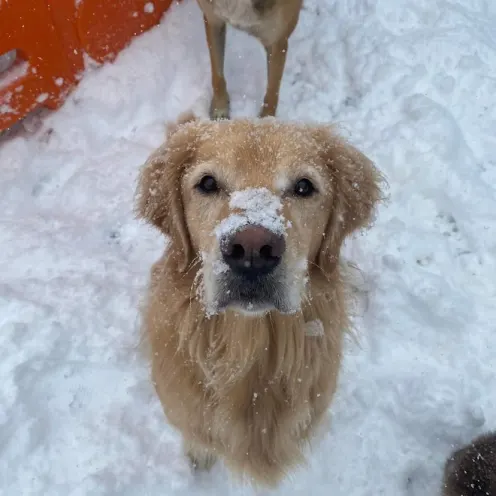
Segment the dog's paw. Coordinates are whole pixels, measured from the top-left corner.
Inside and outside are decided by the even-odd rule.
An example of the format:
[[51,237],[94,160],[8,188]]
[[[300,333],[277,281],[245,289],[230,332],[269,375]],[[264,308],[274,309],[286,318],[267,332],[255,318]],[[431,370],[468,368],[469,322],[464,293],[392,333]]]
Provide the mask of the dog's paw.
[[198,471],[209,471],[213,467],[217,460],[217,456],[207,450],[201,449],[194,449],[192,448],[188,450],[187,455],[190,461],[193,470]]
[[259,118],[270,117],[275,117],[276,111],[276,109],[269,105],[265,103],[261,106],[259,113]]
[[[214,98],[211,103],[210,110],[210,118],[213,120],[230,119],[230,107],[229,100],[221,102],[217,101]],[[226,99],[221,99],[224,100]]]
[[230,117],[230,113],[228,108],[212,108],[210,111],[210,117],[212,120],[216,120],[229,119]]

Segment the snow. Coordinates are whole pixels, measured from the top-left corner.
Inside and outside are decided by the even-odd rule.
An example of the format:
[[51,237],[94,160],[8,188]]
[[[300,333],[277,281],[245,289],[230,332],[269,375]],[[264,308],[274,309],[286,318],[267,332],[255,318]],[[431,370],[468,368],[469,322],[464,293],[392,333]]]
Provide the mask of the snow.
[[49,95],[48,93],[43,93],[37,96],[36,100],[38,103],[42,103],[46,101],[48,99]]
[[[229,270],[229,266],[224,262],[221,260],[214,260],[212,263],[212,273],[217,276],[227,272]],[[206,256],[202,258],[205,260]]]
[[[451,449],[496,426],[496,104],[496,3],[492,0],[306,0],[297,29],[291,39],[279,108],[280,118],[338,123],[345,134],[378,164],[389,180],[388,201],[380,209],[372,230],[347,242],[344,254],[363,271],[356,274],[359,302],[354,319],[358,341],[348,340],[338,392],[332,405],[332,430],[315,448],[308,467],[297,472],[272,495],[422,496],[439,493],[443,464]],[[149,379],[146,362],[138,352],[139,330],[138,309],[151,266],[163,249],[164,239],[132,218],[132,200],[139,167],[164,138],[166,120],[191,107],[206,117],[210,97],[209,64],[200,11],[193,0],[183,0],[165,16],[163,24],[140,37],[110,65],[90,70],[62,108],[42,118],[40,125],[7,133],[0,142],[0,378],[0,422],[1,444],[0,493],[7,495],[254,495],[251,489],[238,487],[220,466],[196,479],[181,454],[180,438],[166,423]],[[229,32],[226,71],[234,116],[256,115],[265,89],[265,62],[262,48],[244,33]]]
[[321,320],[317,319],[306,323],[306,327],[305,331],[308,336],[323,336],[324,334],[324,328]]
[[0,89],[2,89],[28,73],[29,68],[29,64],[25,61],[20,62],[15,64],[10,67],[5,69],[5,71],[0,71]]
[[275,195],[265,188],[248,188],[241,191],[235,191],[231,194],[229,204],[230,209],[236,211],[226,217],[215,229],[215,235],[219,240],[226,239],[227,236],[231,235],[247,225],[259,225],[276,234],[282,235],[286,235],[286,227],[288,223],[281,214],[282,204],[279,197]]
[[144,8],[144,12],[150,14],[154,12],[155,8],[155,7],[153,2],[149,2],[145,4]]
[[16,50],[9,50],[11,51],[1,54],[0,55],[0,74],[3,78],[5,72],[10,69],[16,60],[17,56]]

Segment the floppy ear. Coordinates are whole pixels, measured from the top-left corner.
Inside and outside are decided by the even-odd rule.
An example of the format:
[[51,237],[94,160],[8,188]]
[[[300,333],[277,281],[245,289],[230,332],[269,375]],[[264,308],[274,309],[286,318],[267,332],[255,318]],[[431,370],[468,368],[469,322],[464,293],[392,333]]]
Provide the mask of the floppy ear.
[[170,256],[175,258],[180,272],[185,271],[192,259],[192,249],[185,220],[181,189],[181,179],[187,165],[193,160],[197,142],[198,126],[187,124],[195,118],[189,114],[180,117],[176,123],[168,126],[166,143],[159,148],[148,158],[141,171],[136,192],[135,207],[137,217],[143,219],[171,238],[171,245]]
[[356,230],[367,226],[370,222],[374,208],[381,198],[380,183],[382,179],[380,174],[369,159],[359,151],[341,138],[333,134],[330,129],[321,128],[316,131],[316,139],[320,150],[320,154],[328,170],[333,187],[333,202],[323,240],[317,258],[317,263],[326,275],[332,274],[339,260],[340,249],[345,238]]

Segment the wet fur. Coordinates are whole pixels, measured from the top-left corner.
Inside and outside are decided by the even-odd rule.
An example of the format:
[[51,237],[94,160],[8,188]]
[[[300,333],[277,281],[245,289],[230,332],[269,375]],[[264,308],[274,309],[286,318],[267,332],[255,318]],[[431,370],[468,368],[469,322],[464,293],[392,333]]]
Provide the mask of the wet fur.
[[[304,462],[304,452],[317,428],[324,420],[336,387],[341,358],[343,334],[349,329],[346,292],[339,262],[339,251],[344,238],[355,230],[368,224],[374,206],[379,198],[379,175],[363,155],[335,136],[326,128],[268,122],[232,121],[201,123],[197,121],[172,126],[167,143],[150,158],[142,172],[138,192],[137,213],[172,239],[170,248],[152,268],[150,287],[143,315],[143,331],[151,348],[152,378],[169,422],[182,433],[187,451],[195,466],[208,469],[219,456],[234,473],[258,484],[274,486],[297,465]],[[264,316],[250,317],[230,311],[207,318],[199,294],[203,280],[198,253],[194,253],[188,230],[195,224],[185,216],[180,184],[182,176],[195,160],[202,140],[214,143],[220,126],[231,126],[233,147],[237,137],[246,136],[255,126],[265,125],[271,140],[309,139],[315,146],[315,153],[324,163],[336,184],[332,210],[328,212],[325,236],[315,233],[318,250],[308,269],[309,282],[301,312],[291,315],[272,312]],[[319,318],[324,326],[323,336],[305,335],[305,323]],[[245,168],[255,163],[254,149],[250,148],[244,151]]]

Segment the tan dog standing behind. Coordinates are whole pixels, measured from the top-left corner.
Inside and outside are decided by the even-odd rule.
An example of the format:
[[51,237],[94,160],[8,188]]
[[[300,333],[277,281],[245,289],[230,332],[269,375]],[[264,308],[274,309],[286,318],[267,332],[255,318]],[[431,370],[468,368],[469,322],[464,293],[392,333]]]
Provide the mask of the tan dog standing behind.
[[336,387],[342,350],[342,338],[349,326],[346,295],[339,255],[344,238],[368,224],[379,195],[379,175],[368,159],[325,127],[276,122],[272,119],[227,121],[196,121],[181,123],[171,129],[166,143],[150,157],[141,173],[137,206],[139,215],[171,238],[170,248],[152,268],[150,288],[143,316],[143,331],[151,348],[152,378],[169,422],[182,433],[186,449],[195,466],[206,469],[220,456],[236,474],[248,476],[255,483],[274,485],[296,465],[304,461],[304,449],[328,409]]
[[210,115],[212,119],[229,118],[229,98],[224,73],[224,60],[226,37],[226,22],[256,37],[265,47],[267,58],[267,88],[260,116],[274,116],[277,108],[281,81],[284,70],[289,39],[298,21],[302,0],[197,0],[203,12],[211,66],[213,96],[210,109]]

